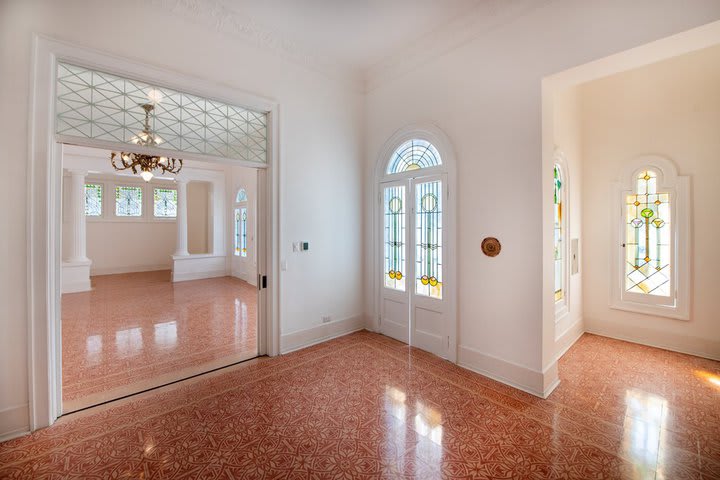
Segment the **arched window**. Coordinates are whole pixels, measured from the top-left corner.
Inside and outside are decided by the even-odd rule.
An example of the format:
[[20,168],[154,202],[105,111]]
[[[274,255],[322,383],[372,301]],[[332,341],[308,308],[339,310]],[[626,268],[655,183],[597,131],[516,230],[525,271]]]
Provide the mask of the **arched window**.
[[234,221],[234,248],[233,252],[235,256],[247,257],[247,219],[248,215],[247,210],[247,194],[245,189],[240,188],[237,193],[235,198]]
[[566,233],[564,213],[565,201],[564,177],[559,163],[554,165],[554,293],[556,303],[565,299],[565,276],[567,255],[565,253]]
[[626,167],[616,198],[621,215],[618,224],[616,252],[614,266],[617,281],[613,286],[612,306],[616,308],[689,320],[689,298],[688,293],[689,271],[689,182],[687,177],[678,176],[673,163],[663,157],[642,157]]
[[440,156],[436,148],[428,141],[417,139],[412,139],[405,142],[395,150],[388,165],[386,172],[388,174],[393,174],[437,166],[442,164]]

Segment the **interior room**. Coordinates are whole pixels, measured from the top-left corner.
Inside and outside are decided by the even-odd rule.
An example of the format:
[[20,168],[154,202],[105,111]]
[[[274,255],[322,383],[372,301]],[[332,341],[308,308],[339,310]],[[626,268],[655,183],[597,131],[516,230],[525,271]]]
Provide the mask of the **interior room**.
[[69,1],[0,1],[0,101],[8,115],[0,116],[5,184],[1,211],[0,334],[0,478],[509,478],[630,479],[720,478],[720,308],[715,201],[720,182],[720,7],[716,0],[395,0],[380,2],[205,0]]
[[62,412],[68,413],[243,361],[257,356],[257,288],[256,227],[257,174],[253,169],[186,160],[175,172],[163,172],[146,181],[118,163],[111,163],[112,151],[63,144],[62,217],[62,279],[61,286]]

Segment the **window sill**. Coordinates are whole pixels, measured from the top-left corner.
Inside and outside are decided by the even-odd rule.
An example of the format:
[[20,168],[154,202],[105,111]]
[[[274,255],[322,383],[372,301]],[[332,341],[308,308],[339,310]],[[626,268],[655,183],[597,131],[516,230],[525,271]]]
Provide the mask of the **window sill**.
[[688,311],[680,308],[660,305],[655,305],[624,301],[625,302],[615,302],[610,304],[609,307],[613,309],[648,315],[663,317],[679,320],[688,321],[690,320],[690,315]]

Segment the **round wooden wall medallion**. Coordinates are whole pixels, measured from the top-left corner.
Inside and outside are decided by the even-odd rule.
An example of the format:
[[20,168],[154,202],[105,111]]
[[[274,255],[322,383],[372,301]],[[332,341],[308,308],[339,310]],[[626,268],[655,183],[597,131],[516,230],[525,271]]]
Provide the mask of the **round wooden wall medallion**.
[[496,238],[492,237],[486,237],[482,242],[481,247],[484,254],[490,257],[496,257],[500,252],[501,248],[501,244]]

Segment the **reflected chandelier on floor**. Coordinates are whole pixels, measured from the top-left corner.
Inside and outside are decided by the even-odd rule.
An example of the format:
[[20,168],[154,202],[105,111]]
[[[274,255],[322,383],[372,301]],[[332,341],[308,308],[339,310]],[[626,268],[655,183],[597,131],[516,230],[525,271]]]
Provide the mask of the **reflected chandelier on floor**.
[[[113,167],[119,171],[130,169],[136,175],[140,170],[140,176],[147,182],[151,180],[154,176],[153,171],[157,169],[161,169],[163,173],[178,174],[182,168],[183,160],[169,157],[161,156],[147,155],[130,152],[112,152],[110,160]],[[150,129],[149,118],[151,113],[154,109],[154,103],[146,103],[140,105],[145,112],[144,128],[140,133],[133,137],[130,141],[135,144],[144,147],[155,147],[164,141]]]

